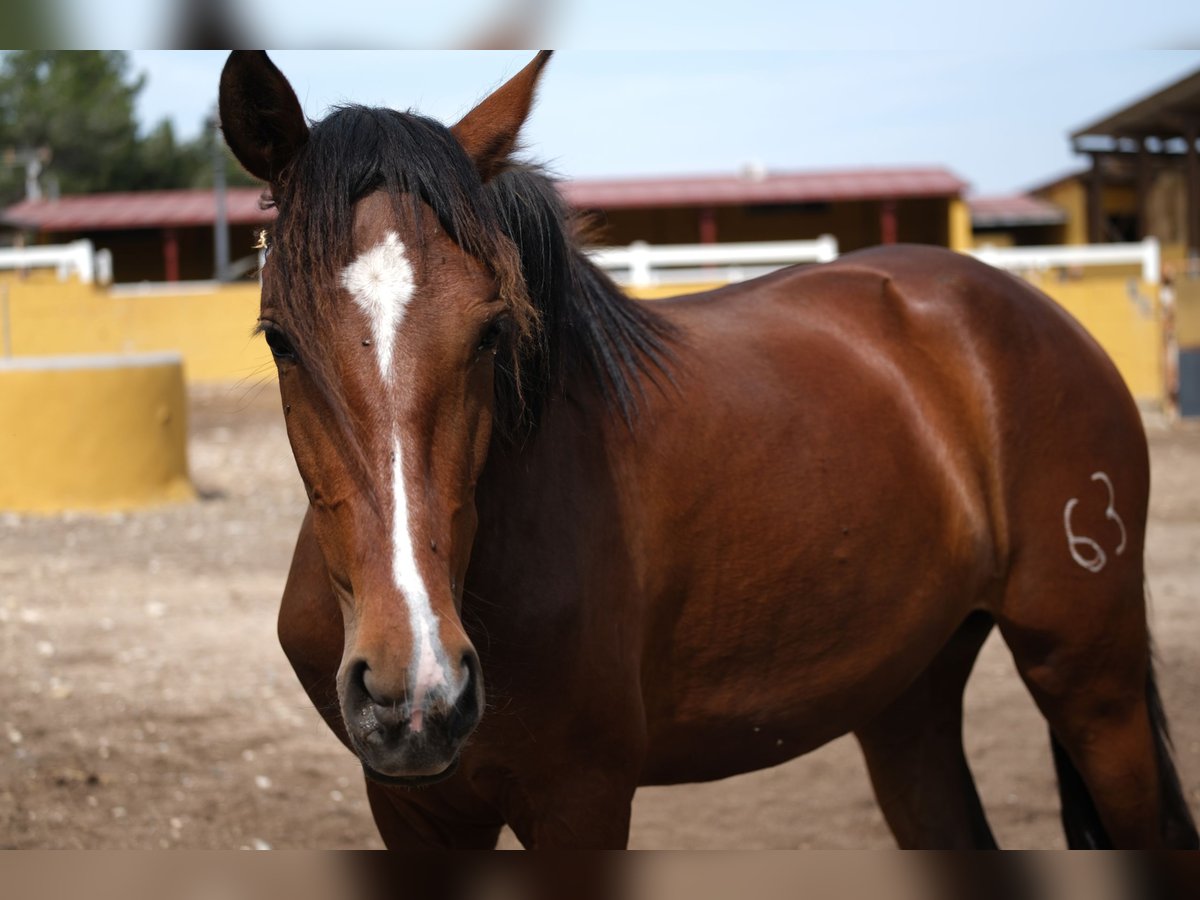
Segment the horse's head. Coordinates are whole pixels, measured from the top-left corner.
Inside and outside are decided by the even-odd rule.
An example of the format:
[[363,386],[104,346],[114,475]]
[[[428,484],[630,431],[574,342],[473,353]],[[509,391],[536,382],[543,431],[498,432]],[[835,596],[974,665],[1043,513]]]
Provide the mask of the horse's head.
[[345,644],[337,685],[342,715],[352,744],[371,774],[411,781],[443,775],[480,718],[484,692],[478,657],[460,621],[463,583],[477,523],[473,495],[488,452],[496,409],[496,381],[511,376],[519,355],[514,349],[536,326],[513,243],[500,230],[484,184],[505,166],[546,58],[543,54],[449,130],[422,117],[382,109],[343,108],[309,129],[291,86],[263,53],[234,52],[221,75],[220,110],[227,143],[247,170],[267,182],[279,213],[263,277],[260,327],[276,359],[289,439],[310,501],[315,532],[343,613]]

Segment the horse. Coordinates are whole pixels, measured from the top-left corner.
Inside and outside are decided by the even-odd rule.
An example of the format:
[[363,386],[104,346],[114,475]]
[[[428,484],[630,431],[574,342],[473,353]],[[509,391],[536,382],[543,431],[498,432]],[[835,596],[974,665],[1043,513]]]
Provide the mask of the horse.
[[1077,322],[1028,283],[943,248],[893,245],[653,304],[630,299],[582,252],[583,228],[544,171],[515,154],[548,54],[542,53],[449,128],[417,113],[347,105],[309,124],[288,81],[264,52],[233,51],[221,73],[219,105],[226,144],[278,210],[262,275],[260,327],[275,359],[287,433],[309,501],[280,605],[278,638],[301,683],[328,725],[361,762],[371,810],[386,846],[493,847],[506,823],[525,847],[625,847],[636,788],[717,779],[782,763],[849,732],[858,738],[886,822],[901,847],[995,847],[962,745],[962,691],[983,641],[997,627],[1049,728],[1070,846],[1197,847],[1197,834],[1173,764],[1153,667],[1143,588],[1149,457],[1138,411],[1114,365]]

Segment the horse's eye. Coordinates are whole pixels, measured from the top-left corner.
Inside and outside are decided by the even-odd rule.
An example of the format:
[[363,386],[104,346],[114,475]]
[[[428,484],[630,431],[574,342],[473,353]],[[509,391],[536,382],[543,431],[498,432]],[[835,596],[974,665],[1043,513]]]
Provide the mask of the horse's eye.
[[277,362],[294,362],[297,358],[296,352],[289,338],[279,329],[273,326],[264,327],[264,336],[273,356]]
[[477,348],[477,352],[495,351],[505,333],[507,325],[507,319],[503,316],[498,316],[487,323],[481,333]]

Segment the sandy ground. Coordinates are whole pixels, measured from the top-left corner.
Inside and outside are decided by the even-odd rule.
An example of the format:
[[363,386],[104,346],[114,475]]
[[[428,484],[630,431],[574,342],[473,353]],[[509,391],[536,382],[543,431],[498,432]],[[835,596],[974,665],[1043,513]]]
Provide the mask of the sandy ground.
[[[320,848],[381,846],[368,811],[357,763],[324,726],[297,684],[274,638],[275,611],[305,499],[287,445],[273,385],[204,391],[192,396],[190,465],[202,499],[186,505],[120,516],[0,517],[0,848]],[[643,790],[635,802],[631,844],[636,847],[737,848],[888,847],[892,841],[875,806],[855,742],[844,738],[786,766],[713,784]],[[1148,557],[1162,689],[1174,728],[1180,767],[1193,810],[1200,805],[1200,429],[1184,427],[1151,431],[1155,483]],[[1002,846],[1037,848],[1063,846],[1045,726],[1020,685],[1004,647],[994,640],[985,648],[968,691],[967,746],[989,817]]]

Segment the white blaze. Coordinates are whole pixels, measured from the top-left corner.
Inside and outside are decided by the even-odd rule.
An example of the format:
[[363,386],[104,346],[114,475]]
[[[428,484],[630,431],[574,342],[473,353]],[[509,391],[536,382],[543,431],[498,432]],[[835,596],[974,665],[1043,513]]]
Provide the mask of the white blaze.
[[395,232],[389,232],[382,242],[362,254],[343,270],[342,283],[365,314],[370,325],[380,371],[386,386],[391,384],[391,366],[396,333],[414,292],[414,276],[404,245]]
[[407,601],[410,625],[412,630],[414,659],[412,666],[411,717],[410,726],[413,732],[421,732],[423,724],[423,702],[429,690],[448,685],[443,665],[444,652],[424,581],[418,569],[410,530],[404,474],[402,443],[398,431],[393,435],[393,483],[392,562],[394,582]]
[[[410,524],[402,442],[398,426],[393,428],[391,469],[393,505],[391,534],[393,581],[405,599],[412,633],[414,658],[410,668],[411,712],[410,727],[414,733],[423,729],[423,703],[429,691],[450,685],[444,665],[445,655],[426,586],[418,568]],[[369,321],[378,365],[385,389],[390,396],[393,390],[392,365],[396,336],[415,288],[413,271],[404,245],[395,232],[389,232],[381,243],[358,256],[342,273],[342,283]]]

